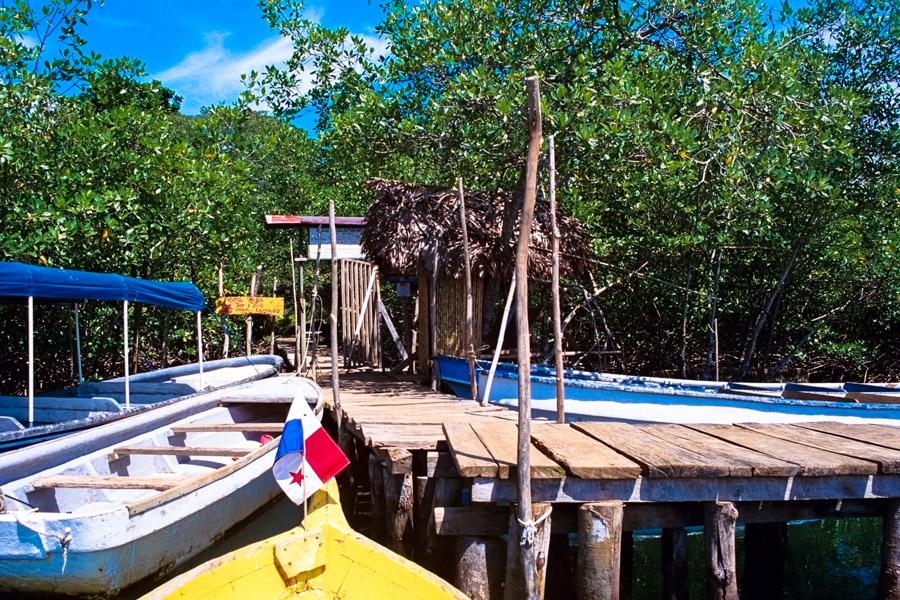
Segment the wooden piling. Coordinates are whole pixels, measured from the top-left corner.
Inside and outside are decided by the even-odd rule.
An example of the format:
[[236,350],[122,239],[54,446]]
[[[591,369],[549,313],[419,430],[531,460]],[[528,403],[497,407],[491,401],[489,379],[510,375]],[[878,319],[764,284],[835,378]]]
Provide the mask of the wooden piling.
[[339,294],[338,285],[338,268],[336,242],[335,210],[333,201],[329,201],[329,225],[331,252],[331,267],[332,285],[330,318],[331,374],[331,379],[334,409],[338,433],[339,443],[342,437],[343,425],[343,413],[340,405],[338,362],[338,327],[337,318]]
[[882,559],[879,587],[879,599],[884,600],[900,598],[900,499],[895,498],[885,502],[883,521]]
[[388,466],[384,466],[383,471],[386,530],[388,547],[397,553],[408,557],[412,541],[406,531],[411,528],[413,515],[413,479],[411,473],[393,474]]
[[[253,321],[252,315],[247,315],[245,322],[245,355],[249,357],[252,353],[252,343]],[[255,297],[257,294],[258,285],[261,278],[262,266],[258,265],[254,270],[251,276],[250,293],[250,297]]]
[[705,504],[704,534],[707,563],[707,599],[712,600],[739,600],[736,572],[735,539],[735,528],[738,512],[732,502],[714,502]]
[[373,451],[368,453],[368,461],[371,509],[372,517],[372,530],[370,536],[377,541],[384,540],[385,514],[384,484],[383,471],[380,461]]
[[[536,522],[533,542],[529,544],[522,544],[521,511],[514,505],[510,513],[507,541],[507,554],[504,593],[504,600],[520,600],[524,598],[543,598],[545,588],[547,563],[551,533],[551,516],[547,513],[551,508],[550,503],[534,503],[532,507],[532,519]],[[528,581],[523,570],[529,564],[532,568],[534,590],[528,591]],[[530,563],[522,558],[527,550],[533,557]]]
[[[218,285],[217,289],[219,297],[225,297],[224,282],[224,269],[222,264],[220,263],[217,270],[218,280]],[[223,328],[223,358],[228,358],[230,349],[230,338],[227,326]],[[227,323],[227,318],[223,315],[219,317],[222,321]],[[167,366],[167,356],[162,367]],[[167,319],[170,311],[166,311],[165,315]]]
[[[533,527],[530,462],[531,429],[530,366],[530,332],[528,318],[528,258],[536,194],[538,162],[542,137],[539,80],[536,75],[526,79],[529,116],[529,140],[526,161],[524,195],[515,263],[516,283],[518,372],[518,419],[517,474],[518,523],[513,522],[516,527],[510,531],[518,531],[519,522],[526,528]],[[538,575],[536,569],[535,547],[527,542],[516,546],[524,585],[523,592],[514,598],[538,599]],[[507,594],[510,589],[510,579],[507,577]],[[549,531],[546,538],[549,544]]]
[[688,538],[686,529],[682,527],[674,527],[672,528],[663,528],[661,541],[662,551],[662,579],[663,587],[662,600],[688,600],[688,575],[687,544]]
[[633,531],[622,531],[620,567],[620,600],[632,600],[633,594],[634,566],[634,540]]
[[745,558],[742,590],[742,597],[748,600],[776,600],[783,596],[786,554],[787,550],[787,522],[769,522],[767,523],[746,523],[745,528],[744,540]]
[[556,393],[557,423],[565,423],[564,394],[564,375],[562,339],[561,308],[559,285],[559,253],[560,233],[557,225],[556,212],[555,151],[554,142],[555,136],[549,136],[548,146],[550,165],[549,181],[550,191],[550,214],[552,234],[551,239],[552,260],[551,277],[551,284],[552,306],[554,333],[554,349],[556,373]]
[[620,571],[622,524],[624,511],[624,504],[620,502],[583,503],[578,512],[578,550],[577,565],[578,598],[582,600],[618,600],[620,596]]
[[475,370],[476,351],[474,346],[473,303],[471,264],[467,228],[463,181],[461,177],[457,180],[457,186],[459,205],[459,214],[463,245],[465,268],[466,316],[466,351],[470,382],[470,393],[473,400],[478,400],[478,388]]
[[455,586],[473,600],[488,600],[500,598],[502,594],[502,586],[506,562],[506,551],[505,544],[501,538],[485,536],[460,536],[456,538],[457,550]]

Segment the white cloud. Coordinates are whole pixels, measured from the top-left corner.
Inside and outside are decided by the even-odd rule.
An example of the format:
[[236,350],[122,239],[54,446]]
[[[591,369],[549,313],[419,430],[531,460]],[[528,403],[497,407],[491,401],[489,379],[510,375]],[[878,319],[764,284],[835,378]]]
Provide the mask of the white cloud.
[[21,33],[20,36],[20,41],[25,47],[30,48],[34,48],[37,44],[37,40],[32,34],[28,33]]
[[[267,65],[282,66],[292,53],[293,45],[290,38],[278,36],[265,40],[252,49],[244,52],[234,52],[226,46],[230,33],[213,31],[204,34],[206,47],[188,54],[175,65],[151,75],[184,97],[183,110],[187,113],[197,113],[201,107],[221,102],[234,100],[244,88],[240,76],[254,70],[263,71]],[[370,34],[356,34],[375,50],[374,57],[384,56],[390,51],[387,41]],[[318,22],[324,13],[321,9],[309,9],[305,15],[311,20]],[[311,81],[308,72],[301,74],[301,88],[305,90]]]

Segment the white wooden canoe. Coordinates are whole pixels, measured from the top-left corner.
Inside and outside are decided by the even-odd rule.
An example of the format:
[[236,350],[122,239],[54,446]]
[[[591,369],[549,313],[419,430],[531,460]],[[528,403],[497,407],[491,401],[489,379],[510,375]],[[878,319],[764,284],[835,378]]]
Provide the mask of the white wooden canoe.
[[[0,455],[0,460],[19,457],[20,463],[0,465],[0,471],[32,465],[27,474],[2,485],[8,511],[0,516],[0,594],[25,592],[111,595],[145,577],[174,568],[215,541],[279,493],[271,471],[277,439],[292,401],[317,403],[322,391],[310,380],[284,376],[222,390],[61,439]],[[78,445],[81,437],[99,434],[109,443],[73,454],[61,444]],[[69,459],[49,468],[33,468],[42,464],[34,449]],[[131,425],[130,431],[115,431],[125,425]],[[266,433],[276,438],[266,443]]]
[[98,382],[89,382],[59,391],[36,396],[34,400],[35,423],[28,428],[28,399],[22,396],[0,396],[0,452],[38,442],[102,424],[194,395],[203,391],[214,390],[276,375],[281,368],[284,360],[272,354],[205,361],[202,387],[198,364],[190,364],[137,374],[129,377],[131,407],[126,410],[124,399],[124,377]]

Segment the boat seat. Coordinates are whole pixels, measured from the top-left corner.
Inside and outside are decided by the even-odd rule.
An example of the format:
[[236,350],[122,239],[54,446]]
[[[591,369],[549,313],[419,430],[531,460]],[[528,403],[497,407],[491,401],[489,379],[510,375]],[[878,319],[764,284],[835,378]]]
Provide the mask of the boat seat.
[[273,432],[280,433],[284,427],[284,423],[276,422],[270,423],[199,423],[183,425],[175,425],[170,428],[173,433],[208,432],[248,432],[264,433]]
[[64,488],[101,489],[146,489],[165,490],[174,487],[189,478],[179,475],[159,475],[143,477],[130,477],[86,475],[55,475],[34,480],[31,486],[36,490],[41,489]]
[[259,447],[201,447],[179,446],[122,446],[114,449],[110,455],[110,461],[126,455],[160,455],[193,456],[234,457],[240,457],[248,454]]

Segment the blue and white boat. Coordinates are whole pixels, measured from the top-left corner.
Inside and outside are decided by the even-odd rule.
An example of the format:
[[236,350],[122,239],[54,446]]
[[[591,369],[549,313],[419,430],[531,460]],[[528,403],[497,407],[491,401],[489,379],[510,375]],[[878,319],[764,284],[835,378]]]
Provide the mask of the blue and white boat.
[[[244,357],[206,362],[202,360],[200,312],[205,306],[204,296],[192,283],[149,281],[114,274],[67,270],[7,262],[0,264],[0,302],[27,304],[28,340],[28,379],[26,396],[0,396],[0,452],[95,426],[190,396],[205,390],[216,389],[277,374],[283,362],[279,356]],[[130,301],[196,312],[198,363],[130,375],[128,355],[128,306]],[[35,394],[35,385],[33,320],[36,303],[73,303],[74,310],[79,384],[59,391]],[[125,374],[121,377],[99,382],[84,382],[81,375],[80,337],[77,302],[82,300],[121,301],[123,308],[122,330]]]
[[81,595],[116,597],[122,589],[144,578],[170,571],[210,545],[237,524],[281,493],[270,471],[285,418],[292,404],[321,405],[321,390],[313,381],[297,377],[274,377],[200,395],[72,435],[0,454],[0,596],[17,597],[25,593]]
[[[850,423],[880,423],[900,426],[900,387],[867,384],[839,383],[815,384],[739,384],[632,376],[571,370],[566,370],[564,376],[566,421],[605,420],[636,422],[698,423],[731,423],[748,422],[783,423],[828,420]],[[556,413],[556,378],[554,369],[539,365],[531,368],[532,415],[553,418]],[[489,401],[501,405],[517,407],[517,365],[499,362],[492,383]],[[464,358],[440,356],[438,360],[439,377],[460,397],[470,397],[468,364]],[[476,365],[479,400],[483,400],[491,363],[479,360]]]

